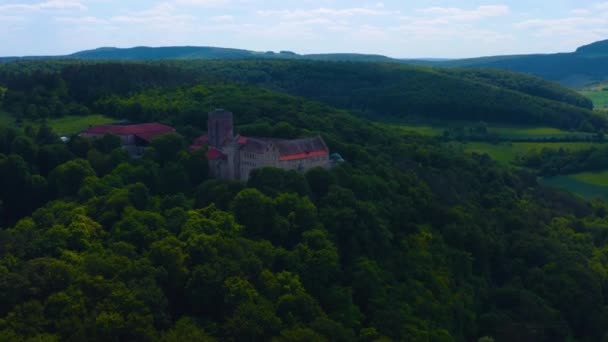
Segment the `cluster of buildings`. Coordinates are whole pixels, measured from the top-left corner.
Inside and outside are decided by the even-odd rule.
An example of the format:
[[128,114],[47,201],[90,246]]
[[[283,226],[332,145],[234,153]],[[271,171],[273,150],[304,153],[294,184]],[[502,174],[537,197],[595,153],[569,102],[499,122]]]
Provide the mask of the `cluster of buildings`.
[[[207,157],[209,161],[210,175],[219,179],[246,181],[252,170],[267,167],[272,167],[303,172],[316,167],[329,168],[333,162],[342,160],[338,155],[332,155],[322,137],[318,136],[307,138],[290,140],[259,137],[247,137],[234,134],[234,114],[221,108],[208,114],[208,133],[196,139],[190,147],[191,151],[207,148]],[[96,139],[108,134],[118,135],[121,139],[123,147],[134,157],[141,156],[146,146],[155,138],[176,131],[171,127],[156,123],[149,123],[136,125],[104,125],[92,127],[82,132],[80,136],[92,139]]]

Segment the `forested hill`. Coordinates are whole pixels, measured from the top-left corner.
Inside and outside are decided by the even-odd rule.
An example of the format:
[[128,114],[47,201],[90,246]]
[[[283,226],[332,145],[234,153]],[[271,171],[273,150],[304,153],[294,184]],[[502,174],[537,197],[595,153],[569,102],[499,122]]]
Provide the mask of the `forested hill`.
[[546,79],[556,81],[568,86],[577,87],[584,86],[590,83],[608,80],[608,40],[596,42],[579,48],[575,52],[569,53],[499,56],[457,60],[436,63],[432,65],[458,67],[481,67],[501,69],[532,74]]
[[602,41],[594,42],[594,43],[587,45],[579,47],[576,51],[577,54],[580,54],[596,56],[601,56],[608,57],[608,40],[604,40]]
[[[158,121],[174,125],[180,132],[155,139],[141,159],[129,159],[117,137],[107,136],[94,142],[75,136],[64,144],[44,122],[32,127],[26,119],[23,128],[0,126],[0,341],[340,341],[600,341],[608,337],[608,204],[600,202],[591,203],[538,186],[535,175],[502,167],[486,156],[465,153],[436,139],[401,133],[316,101],[224,79],[221,84],[184,69],[143,64],[48,65],[41,69],[18,63],[0,82],[0,99],[13,115],[48,117],[92,111],[138,121]],[[188,153],[185,146],[206,128],[206,112],[218,105],[234,111],[240,134],[285,138],[322,134],[332,152],[339,152],[347,161],[329,170],[316,169],[304,174],[273,169],[257,170],[245,184],[209,179],[205,152]],[[288,64],[271,64],[279,75]],[[215,64],[224,72],[229,73],[228,65]],[[310,76],[326,71],[310,68]],[[383,85],[384,76],[370,84]],[[247,72],[234,66],[234,75]]]
[[189,62],[187,67],[199,72],[205,80],[229,80],[266,87],[325,102],[334,106],[348,109],[374,119],[401,118],[414,116],[458,120],[472,120],[524,124],[542,124],[564,128],[574,128],[605,127],[604,119],[593,115],[591,101],[575,92],[539,78],[501,71],[445,69],[374,63],[338,63],[295,61],[246,61],[242,62]]
[[171,59],[192,60],[252,60],[250,59],[339,61],[362,62],[378,62],[443,67],[491,68],[530,74],[550,80],[572,87],[581,87],[597,81],[608,80],[608,39],[580,47],[574,52],[550,54],[507,55],[462,59],[403,59],[374,54],[340,53],[314,54],[299,54],[289,51],[255,51],[240,49],[213,47],[185,46],[165,47],[140,47],[124,48],[106,47],[82,51],[62,56],[0,57],[0,63],[19,60],[62,59],[95,60],[133,61],[167,60]]
[[[66,104],[84,106],[92,110],[100,95],[114,92],[125,93],[132,91],[131,84],[137,89],[143,86],[174,86],[184,81],[194,84],[198,81],[213,83],[229,82],[259,86],[323,102],[339,108],[347,109],[361,116],[377,120],[412,118],[466,120],[520,124],[539,124],[568,129],[592,131],[606,127],[605,118],[593,114],[589,100],[556,84],[534,77],[499,71],[445,69],[378,63],[287,61],[256,60],[252,61],[173,61],[136,64],[62,61],[48,62],[17,62],[0,65],[0,85],[7,88],[4,104],[7,111],[30,117],[54,115],[44,103],[51,99],[56,102],[66,96],[64,90],[72,96]],[[63,110],[61,106],[51,106],[51,111]]]
[[217,47],[184,46],[166,47],[141,47],[123,48],[105,47],[89,50],[80,51],[72,54],[59,56],[37,56],[15,57],[0,57],[0,62],[8,62],[19,60],[63,59],[119,61],[142,61],[176,59],[185,60],[194,60],[201,59],[208,60],[261,59],[284,59],[338,61],[377,62],[386,62],[405,63],[405,60],[396,59],[381,55],[349,53],[305,54],[299,54],[289,51],[282,51],[278,52],[268,51],[262,52],[249,50]]

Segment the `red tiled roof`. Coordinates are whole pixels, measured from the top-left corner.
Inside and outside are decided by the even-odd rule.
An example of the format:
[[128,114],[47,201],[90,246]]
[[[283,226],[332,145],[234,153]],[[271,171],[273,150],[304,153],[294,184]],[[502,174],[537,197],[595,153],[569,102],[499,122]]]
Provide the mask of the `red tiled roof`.
[[148,142],[157,137],[169,133],[175,132],[175,128],[157,123],[145,123],[147,124],[127,125],[103,125],[91,127],[82,132],[85,134],[103,134],[126,135],[134,135]]
[[210,160],[216,160],[225,157],[225,156],[223,153],[216,149],[212,148],[207,153],[207,158]]
[[316,151],[303,153],[291,155],[283,156],[278,159],[281,161],[289,161],[293,160],[304,159],[319,156],[328,155],[329,153],[328,151],[324,150],[318,150],[320,151]]
[[247,143],[249,139],[249,138],[243,136],[239,136],[237,142],[238,144],[242,145],[247,144]]
[[290,160],[306,158],[319,155],[328,154],[329,151],[323,139],[319,136],[316,137],[290,140],[281,140],[276,142],[277,147],[280,155],[280,160]]
[[198,150],[202,148],[207,145],[208,145],[209,141],[209,139],[208,135],[203,135],[194,140],[192,144],[190,146],[190,150],[193,151]]
[[278,149],[280,161],[286,161],[310,158],[329,154],[329,150],[323,139],[319,136],[310,138],[296,139],[290,140],[267,138],[254,138],[239,136],[237,142],[241,145],[243,150],[252,153],[264,153],[270,145],[274,145]]

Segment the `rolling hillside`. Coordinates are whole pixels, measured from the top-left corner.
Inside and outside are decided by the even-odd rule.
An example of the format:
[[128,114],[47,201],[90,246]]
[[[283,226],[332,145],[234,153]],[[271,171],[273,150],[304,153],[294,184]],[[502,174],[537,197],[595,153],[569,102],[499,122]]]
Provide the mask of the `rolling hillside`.
[[181,65],[198,73],[203,80],[220,82],[233,81],[264,87],[324,102],[337,107],[347,109],[373,119],[393,119],[424,118],[458,120],[468,120],[517,124],[542,124],[560,128],[589,130],[590,126],[601,127],[605,125],[604,119],[593,114],[591,101],[576,93],[551,82],[535,77],[506,72],[487,70],[464,70],[409,66],[388,63],[382,64],[364,64],[297,61],[242,61],[238,62],[192,62]]
[[[0,63],[5,63],[20,60],[63,59],[130,61],[142,61],[176,59],[181,60],[190,60],[203,59],[208,60],[283,59],[293,59],[327,61],[385,62],[405,63],[409,61],[392,58],[386,56],[373,54],[341,53],[319,54],[311,54],[303,55],[288,51],[275,52],[271,51],[255,51],[239,49],[216,47],[183,46],[167,47],[152,47],[138,46],[140,47],[126,48],[103,47],[95,49],[80,51],[69,55],[49,56],[0,57]],[[429,60],[429,63],[437,62]]]
[[[565,129],[592,131],[606,127],[606,119],[591,112],[592,102],[575,92],[535,77],[489,70],[464,70],[409,66],[389,63],[356,63],[340,62],[256,60],[252,61],[185,61],[137,63],[110,63],[57,61],[8,63],[0,67],[0,85],[8,88],[4,102],[5,111],[28,116],[46,116],[49,108],[60,110],[66,113],[49,115],[69,115],[69,108],[86,107],[91,110],[103,94],[119,93],[127,95],[146,87],[177,86],[181,82],[236,83],[258,86],[326,103],[375,120],[403,120],[412,118],[462,120],[550,126]],[[63,106],[48,105],[65,96],[64,85],[73,100]],[[48,88],[43,92],[33,84],[44,84]],[[133,83],[133,74],[138,74],[137,83]]]
[[331,61],[370,62],[381,62],[442,67],[491,68],[532,74],[549,80],[556,81],[566,86],[579,88],[595,82],[603,81],[608,79],[608,39],[580,47],[576,51],[567,53],[494,56],[455,60],[443,59],[402,59],[373,54],[340,53],[318,54],[299,54],[289,51],[274,52],[270,51],[253,51],[249,50],[215,47],[180,46],[170,47],[145,47],[121,48],[107,47],[77,52],[69,55],[55,56],[0,57],[0,64],[18,60],[64,59],[131,61],[170,60],[226,60],[275,59]]
[[571,87],[581,87],[596,82],[608,79],[608,39],[580,47],[575,52],[569,53],[501,56],[486,57],[448,61],[432,64],[449,67],[476,67],[493,68],[526,73],[532,74],[550,80],[556,81]]

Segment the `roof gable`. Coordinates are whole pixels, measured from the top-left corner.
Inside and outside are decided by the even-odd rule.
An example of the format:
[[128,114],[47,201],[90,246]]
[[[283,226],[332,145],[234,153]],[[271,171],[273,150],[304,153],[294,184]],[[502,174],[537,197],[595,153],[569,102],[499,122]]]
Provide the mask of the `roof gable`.
[[157,123],[144,123],[146,124],[128,125],[103,125],[91,127],[84,131],[85,134],[103,134],[126,135],[134,135],[148,142],[159,136],[170,133],[175,132],[175,129],[169,126]]
[[328,148],[323,140],[320,136],[316,136],[318,137],[300,139],[290,140],[283,140],[276,142],[277,147],[279,151],[280,156],[283,157],[308,154],[316,152],[328,152]]

